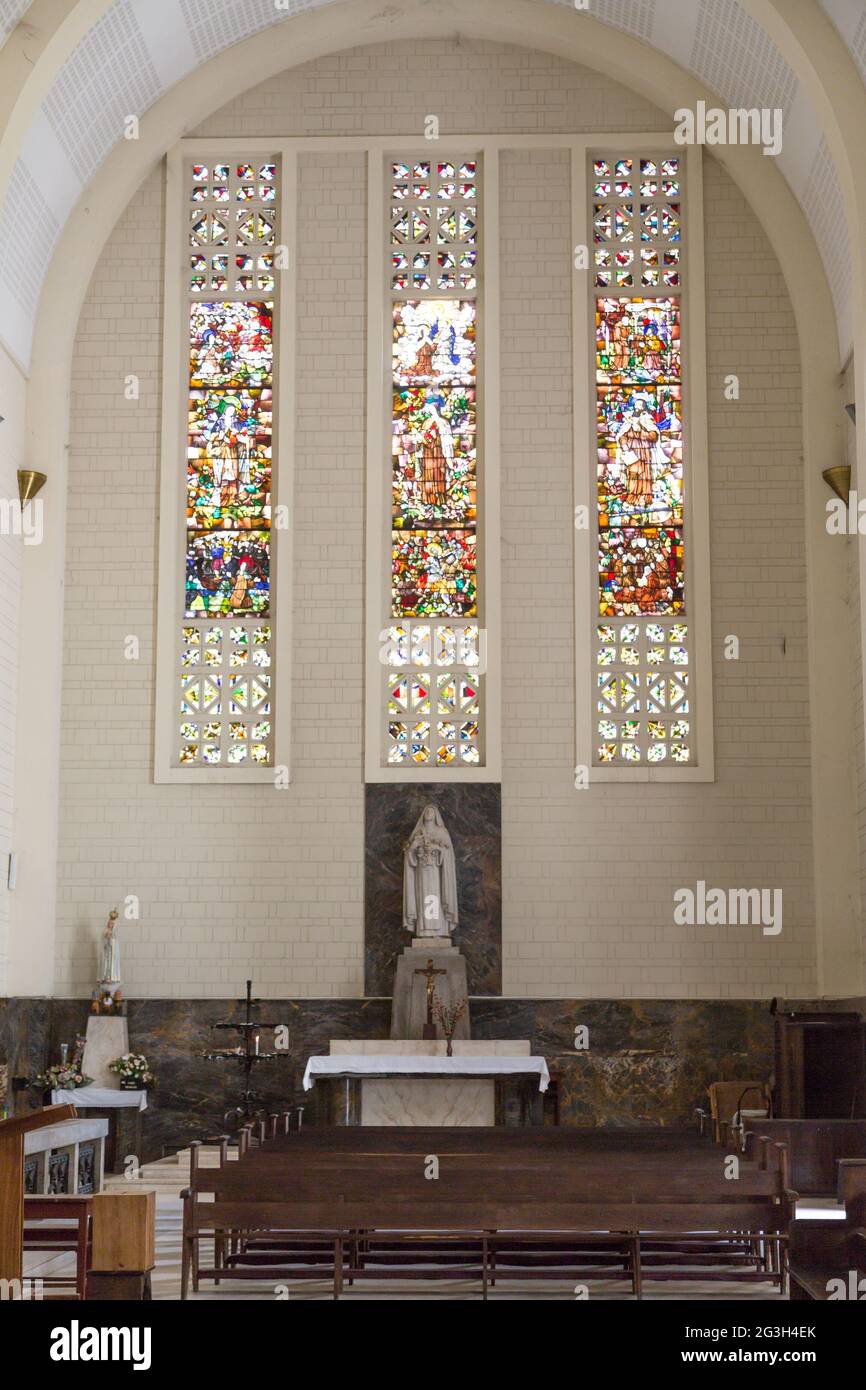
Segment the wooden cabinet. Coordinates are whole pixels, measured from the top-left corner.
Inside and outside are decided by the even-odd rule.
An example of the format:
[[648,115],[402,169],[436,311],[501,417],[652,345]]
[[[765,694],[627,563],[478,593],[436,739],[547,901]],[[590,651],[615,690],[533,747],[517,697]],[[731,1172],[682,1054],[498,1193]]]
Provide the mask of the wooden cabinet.
[[846,1119],[866,1116],[866,1024],[854,1013],[779,1014],[775,1020],[775,1075],[774,1114],[780,1118],[821,1119]]

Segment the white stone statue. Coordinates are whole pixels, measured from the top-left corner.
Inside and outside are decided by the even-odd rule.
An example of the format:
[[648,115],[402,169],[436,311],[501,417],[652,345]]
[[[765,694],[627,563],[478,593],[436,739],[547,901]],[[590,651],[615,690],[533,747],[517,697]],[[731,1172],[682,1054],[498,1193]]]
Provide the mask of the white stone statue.
[[117,927],[118,913],[117,909],[111,909],[103,935],[100,953],[99,980],[100,985],[114,988],[120,985],[121,981],[120,946],[117,936]]
[[455,857],[450,836],[439,811],[433,804],[428,804],[422,812],[404,852],[404,878],[403,927],[417,937],[449,937],[458,924],[458,914]]

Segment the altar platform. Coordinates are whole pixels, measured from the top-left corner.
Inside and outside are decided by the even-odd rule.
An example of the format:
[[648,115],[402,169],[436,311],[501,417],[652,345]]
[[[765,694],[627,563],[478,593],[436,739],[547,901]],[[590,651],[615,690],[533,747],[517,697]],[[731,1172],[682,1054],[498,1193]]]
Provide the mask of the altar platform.
[[332,1082],[329,1122],[343,1125],[392,1126],[491,1126],[501,1121],[500,1085],[506,1079],[522,1081],[526,1119],[537,1118],[542,1096],[550,1081],[545,1058],[532,1055],[529,1040],[454,1040],[449,1058],[445,1041],[397,1040],[332,1040],[329,1054],[309,1057],[302,1084],[307,1091],[318,1081]]

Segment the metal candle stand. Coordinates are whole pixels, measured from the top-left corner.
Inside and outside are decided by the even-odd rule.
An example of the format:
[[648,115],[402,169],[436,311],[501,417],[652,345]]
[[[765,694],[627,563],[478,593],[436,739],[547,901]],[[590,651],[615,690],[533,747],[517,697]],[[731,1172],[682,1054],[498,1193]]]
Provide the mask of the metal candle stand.
[[257,1063],[288,1058],[292,1054],[288,1051],[261,1052],[258,1048],[258,1037],[262,1029],[279,1027],[277,1023],[255,1019],[251,1016],[260,1010],[262,1002],[251,997],[252,981],[246,980],[246,1000],[237,1002],[245,1003],[246,1017],[242,1022],[224,1021],[211,1025],[214,1029],[234,1031],[242,1035],[243,1047],[206,1050],[200,1055],[207,1061],[235,1061],[241,1064],[244,1082],[244,1089],[241,1094],[241,1103],[224,1114],[223,1123],[226,1128],[238,1128],[254,1118],[264,1099],[262,1095],[251,1088],[252,1072]]

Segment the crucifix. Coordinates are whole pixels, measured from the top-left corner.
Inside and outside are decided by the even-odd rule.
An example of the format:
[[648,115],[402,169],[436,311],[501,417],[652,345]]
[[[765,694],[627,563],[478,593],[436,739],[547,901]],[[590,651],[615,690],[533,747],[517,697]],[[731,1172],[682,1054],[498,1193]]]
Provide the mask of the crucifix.
[[413,974],[424,976],[426,980],[426,1018],[422,1032],[422,1039],[427,1040],[436,1040],[436,1028],[433,1019],[433,998],[435,986],[435,976],[440,975],[446,975],[447,971],[443,969],[434,969],[433,958],[428,958],[425,969],[416,969]]

